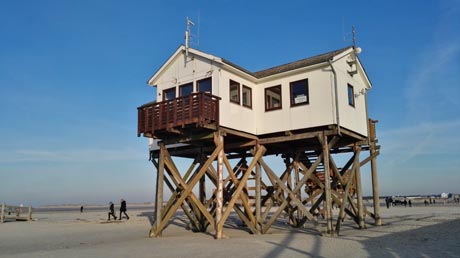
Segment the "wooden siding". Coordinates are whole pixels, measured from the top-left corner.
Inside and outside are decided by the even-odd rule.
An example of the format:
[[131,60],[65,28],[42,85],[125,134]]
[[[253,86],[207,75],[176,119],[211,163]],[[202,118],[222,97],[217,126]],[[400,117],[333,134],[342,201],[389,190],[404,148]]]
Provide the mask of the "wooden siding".
[[138,136],[144,135],[146,137],[154,137],[158,131],[169,131],[191,125],[202,127],[212,124],[218,126],[219,124],[219,102],[220,98],[204,92],[199,92],[197,93],[193,93],[187,96],[180,97],[167,101],[148,103],[138,108]]

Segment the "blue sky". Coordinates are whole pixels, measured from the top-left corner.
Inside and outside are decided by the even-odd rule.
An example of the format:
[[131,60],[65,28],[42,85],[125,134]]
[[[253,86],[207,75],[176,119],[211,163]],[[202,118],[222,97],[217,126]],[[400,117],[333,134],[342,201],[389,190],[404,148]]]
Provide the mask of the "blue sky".
[[[344,42],[344,33],[349,34],[352,25],[356,25],[357,43],[363,50],[360,58],[374,86],[369,93],[369,110],[371,118],[378,119],[378,136],[382,148],[378,163],[381,194],[424,194],[460,191],[460,41],[460,1],[356,1],[352,3],[339,1],[269,1],[249,3],[245,1],[121,1],[19,1],[1,1],[0,16],[0,202],[40,205],[67,203],[106,203],[123,197],[130,202],[154,201],[155,172],[148,160],[146,139],[137,137],[137,106],[153,100],[155,92],[145,82],[182,43],[186,16],[199,23],[199,49],[227,59],[250,70],[255,71],[337,49],[352,44],[349,35]],[[364,192],[370,195],[369,170],[363,169]]]

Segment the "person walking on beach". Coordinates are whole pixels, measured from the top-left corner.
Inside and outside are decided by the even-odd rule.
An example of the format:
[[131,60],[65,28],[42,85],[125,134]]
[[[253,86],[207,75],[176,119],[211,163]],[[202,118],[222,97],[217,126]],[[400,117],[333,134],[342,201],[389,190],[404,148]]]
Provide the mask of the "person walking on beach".
[[110,210],[108,214],[108,221],[109,219],[109,222],[112,215],[115,221],[117,219],[116,215],[115,217],[114,205],[111,201],[109,204],[110,204],[109,210]]
[[80,208],[80,212],[83,213],[83,208],[84,210],[83,206],[83,204]]
[[129,217],[127,213],[126,212],[127,210],[126,205],[126,201],[123,199],[121,199],[120,212],[119,220],[123,219],[122,218],[122,213],[124,213],[127,219],[128,221],[129,219]]

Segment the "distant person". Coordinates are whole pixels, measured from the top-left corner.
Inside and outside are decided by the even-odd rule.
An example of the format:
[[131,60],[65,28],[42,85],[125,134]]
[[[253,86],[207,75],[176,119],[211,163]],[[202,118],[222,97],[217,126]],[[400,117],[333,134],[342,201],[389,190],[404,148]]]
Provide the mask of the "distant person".
[[390,206],[390,201],[388,197],[386,197],[385,200],[386,206],[388,210]]
[[121,199],[120,212],[119,220],[123,219],[122,218],[122,213],[124,213],[127,219],[128,221],[129,219],[129,217],[127,213],[126,212],[127,210],[126,205],[126,201],[123,199]]
[[426,207],[428,204],[427,200],[425,198],[424,203]]
[[429,202],[431,205],[432,203],[432,199],[430,197]]
[[435,198],[434,200],[433,198],[433,204],[437,203],[436,202]]
[[409,203],[409,207],[413,206],[412,205],[412,203],[410,199],[409,198],[408,205]]
[[115,217],[114,205],[111,201],[109,204],[110,204],[109,210],[110,210],[108,214],[108,221],[109,219],[109,222],[112,215],[115,221],[117,219],[116,215]]
[[407,201],[406,198],[403,202],[404,206],[407,207]]
[[80,208],[80,212],[83,213],[83,211],[84,207],[82,205]]

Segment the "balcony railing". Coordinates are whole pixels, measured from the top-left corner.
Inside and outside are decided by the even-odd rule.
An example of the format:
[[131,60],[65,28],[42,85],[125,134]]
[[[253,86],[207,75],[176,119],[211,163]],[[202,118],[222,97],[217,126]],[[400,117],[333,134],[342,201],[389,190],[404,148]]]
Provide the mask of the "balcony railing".
[[190,125],[194,125],[197,127],[204,127],[208,125],[214,125],[218,126],[219,122],[219,102],[220,98],[204,92],[198,92],[185,96],[166,101],[149,103],[138,107],[138,136],[143,135],[147,137],[153,137],[158,131],[171,131],[175,129],[183,128]]

